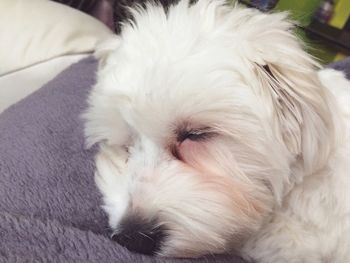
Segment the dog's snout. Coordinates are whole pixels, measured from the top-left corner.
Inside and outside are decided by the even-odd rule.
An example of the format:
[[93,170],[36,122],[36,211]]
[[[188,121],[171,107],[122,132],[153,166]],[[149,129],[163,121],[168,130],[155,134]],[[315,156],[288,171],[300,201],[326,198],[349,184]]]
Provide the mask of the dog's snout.
[[119,230],[112,235],[112,239],[121,245],[125,247],[131,251],[149,255],[153,255],[160,250],[161,243],[165,236],[164,228],[158,225],[156,220],[152,220],[148,221],[141,218],[134,217],[126,219],[122,222],[118,228]]

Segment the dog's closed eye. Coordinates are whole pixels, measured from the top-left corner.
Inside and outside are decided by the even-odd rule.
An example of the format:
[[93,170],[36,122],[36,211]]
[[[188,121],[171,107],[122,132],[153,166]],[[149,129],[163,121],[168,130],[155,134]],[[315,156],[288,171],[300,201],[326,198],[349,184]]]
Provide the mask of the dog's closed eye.
[[184,127],[176,131],[176,142],[171,148],[171,152],[172,154],[176,159],[184,161],[183,154],[185,152],[189,152],[187,151],[193,152],[197,152],[197,150],[200,145],[197,145],[197,143],[207,142],[209,139],[216,135],[216,134],[212,129],[208,127],[198,128],[192,128]]
[[200,129],[180,130],[177,134],[177,142],[181,143],[186,140],[197,141],[203,141],[208,139],[214,135],[214,133],[209,129],[211,128],[200,128]]

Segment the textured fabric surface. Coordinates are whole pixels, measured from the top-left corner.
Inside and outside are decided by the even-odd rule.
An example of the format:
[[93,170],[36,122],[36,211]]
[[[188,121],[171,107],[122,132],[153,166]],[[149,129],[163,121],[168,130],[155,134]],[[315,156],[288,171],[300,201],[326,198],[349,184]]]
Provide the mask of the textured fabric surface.
[[51,80],[69,66],[87,57],[91,56],[91,54],[78,54],[76,55],[72,55],[62,56],[55,58],[49,60],[5,75],[0,77],[0,113],[10,106],[16,103],[40,88],[49,81]]
[[327,66],[333,68],[340,71],[343,71],[348,79],[350,79],[350,57],[349,57],[345,59],[331,64]]
[[132,253],[118,245],[110,239],[106,216],[100,208],[101,200],[93,180],[94,166],[93,157],[97,149],[85,150],[82,130],[82,122],[79,116],[86,106],[87,93],[94,82],[94,74],[97,62],[93,59],[89,58],[74,65],[63,72],[41,89],[9,108],[0,115],[0,262],[138,262],[244,262],[229,256],[210,257],[196,260],[180,260],[149,257]]

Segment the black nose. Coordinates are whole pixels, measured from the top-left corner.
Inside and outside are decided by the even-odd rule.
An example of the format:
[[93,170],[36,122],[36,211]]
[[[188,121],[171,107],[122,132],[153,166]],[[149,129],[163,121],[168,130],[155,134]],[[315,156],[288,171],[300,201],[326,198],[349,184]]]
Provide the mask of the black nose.
[[112,235],[112,239],[121,245],[125,247],[131,251],[149,255],[153,255],[160,250],[161,243],[165,237],[165,233],[164,228],[158,225],[156,220],[146,220],[140,217],[133,217],[135,216],[126,218],[122,221],[118,228],[118,232],[117,232]]

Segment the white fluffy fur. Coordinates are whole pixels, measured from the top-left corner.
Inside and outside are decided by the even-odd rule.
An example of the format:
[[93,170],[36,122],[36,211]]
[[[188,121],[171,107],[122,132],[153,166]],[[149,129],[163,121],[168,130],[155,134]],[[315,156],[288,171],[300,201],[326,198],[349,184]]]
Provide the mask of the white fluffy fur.
[[[292,31],[292,26],[284,13],[264,14],[255,10],[227,6],[221,1],[200,0],[192,5],[183,0],[166,11],[154,4],[148,4],[147,9],[133,9],[134,21],[125,25],[121,35],[110,41],[100,53],[105,57],[99,71],[97,83],[90,96],[90,107],[85,116],[87,141],[89,145],[100,143],[100,152],[97,158],[96,182],[104,197],[104,207],[109,216],[111,228],[117,229],[122,217],[129,213],[136,212],[148,218],[156,218],[168,231],[158,255],[180,257],[185,256],[194,257],[209,253],[239,251],[245,258],[260,262],[335,262],[350,262],[350,144],[349,140],[350,116],[350,85],[341,73],[331,70],[317,71],[317,65],[304,51]],[[186,140],[179,142],[176,138],[179,129],[204,129],[209,129],[210,137],[199,141]]]

